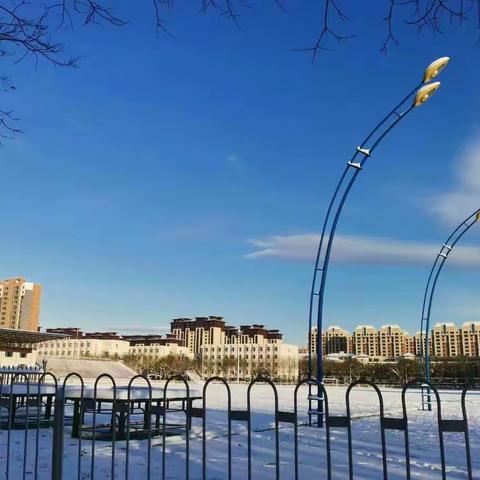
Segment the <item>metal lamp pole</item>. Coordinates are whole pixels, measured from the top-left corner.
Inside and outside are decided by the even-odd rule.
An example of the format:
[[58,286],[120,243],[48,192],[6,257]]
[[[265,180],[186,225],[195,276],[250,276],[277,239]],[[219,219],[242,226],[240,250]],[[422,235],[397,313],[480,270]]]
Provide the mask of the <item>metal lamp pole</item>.
[[[367,136],[356,150],[348,162],[342,174],[329,204],[324,222],[317,253],[310,296],[309,313],[309,343],[308,372],[311,381],[309,391],[309,407],[310,424],[312,415],[317,416],[317,422],[319,426],[323,425],[323,397],[320,386],[323,381],[323,366],[322,333],[324,298],[328,270],[335,233],[341,213],[350,192],[358,176],[368,159],[389,132],[416,107],[426,102],[439,87],[441,82],[428,83],[437,76],[449,62],[449,57],[442,57],[431,63],[425,71],[422,79],[377,125]],[[311,333],[315,309],[317,330],[316,349],[317,356],[316,363],[316,382],[313,379]],[[311,395],[311,388],[313,384],[317,385],[317,395]],[[312,409],[312,401],[317,401],[317,410]],[[371,147],[366,146],[370,141]],[[399,114],[398,109],[403,109]],[[407,107],[407,101],[411,103]]]
[[[434,296],[439,277],[448,258],[453,249],[462,238],[476,223],[480,222],[480,208],[468,217],[454,230],[440,249],[436,256],[435,261],[430,271],[423,299],[420,333],[420,346],[421,372],[428,383],[430,381],[430,350],[429,346],[430,334],[430,320]],[[430,387],[427,385],[422,387],[422,409],[431,411],[432,407]],[[423,340],[425,335],[425,343]]]

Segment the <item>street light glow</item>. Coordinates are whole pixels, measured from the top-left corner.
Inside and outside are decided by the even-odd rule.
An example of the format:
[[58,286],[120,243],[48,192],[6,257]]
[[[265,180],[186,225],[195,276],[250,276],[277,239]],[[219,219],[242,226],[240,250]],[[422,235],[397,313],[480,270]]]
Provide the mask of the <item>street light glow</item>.
[[450,57],[441,57],[430,64],[426,69],[424,75],[423,81],[424,83],[428,82],[438,76],[441,71],[446,67],[450,60]]
[[417,107],[421,105],[427,101],[434,93],[440,87],[441,83],[439,82],[435,82],[424,86],[418,90],[415,96],[414,102],[414,106]]

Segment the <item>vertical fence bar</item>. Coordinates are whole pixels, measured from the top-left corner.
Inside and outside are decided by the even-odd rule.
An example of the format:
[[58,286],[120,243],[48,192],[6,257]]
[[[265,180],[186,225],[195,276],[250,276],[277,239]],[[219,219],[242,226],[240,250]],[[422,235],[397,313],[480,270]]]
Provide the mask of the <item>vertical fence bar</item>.
[[466,407],[466,396],[468,391],[470,387],[469,383],[467,382],[464,387],[462,393],[461,402],[462,410],[462,414],[465,427],[464,434],[466,450],[467,472],[468,476],[468,480],[473,480],[472,464],[471,455],[470,441],[469,432],[468,419]]
[[177,380],[182,381],[186,389],[186,395],[182,401],[182,405],[186,405],[185,410],[185,419],[186,417],[185,432],[186,436],[185,441],[186,458],[185,463],[185,479],[189,480],[190,476],[190,443],[189,443],[191,419],[191,406],[190,389],[189,384],[184,375],[175,375],[168,378],[165,384],[164,389],[163,402],[164,406],[163,413],[163,424],[162,467],[162,480],[166,480],[166,417],[168,408],[167,407],[169,403],[168,395],[168,387],[171,382]]
[[[79,396],[72,395],[74,404],[73,411],[72,432],[72,436],[78,436],[77,463],[77,480],[81,480],[82,439],[82,434],[81,430],[83,414],[83,407],[82,405],[84,397],[84,379],[77,373],[71,371],[64,379],[63,384],[64,406],[69,397],[69,393],[67,384],[70,379],[76,377],[80,382],[80,395]],[[64,427],[64,423],[62,423],[62,430]]]
[[[115,452],[116,430],[116,414],[115,409],[117,401],[117,389],[115,379],[109,374],[104,373],[98,376],[94,384],[93,403],[92,438],[91,463],[90,472],[90,480],[95,479],[95,466],[96,432],[97,402],[98,386],[100,379],[106,378],[111,381],[113,391],[112,404],[112,444],[111,467],[111,479],[115,480]],[[100,414],[100,407],[98,407]]]
[[248,424],[248,479],[252,480],[252,465],[251,432],[252,428],[251,417],[251,391],[253,386],[257,383],[266,383],[270,385],[274,394],[274,400],[275,410],[274,414],[275,418],[275,456],[276,476],[276,480],[280,480],[280,466],[279,443],[279,422],[278,393],[276,387],[269,377],[268,378],[259,374],[256,378],[251,381],[247,390],[247,402]]
[[227,448],[228,460],[227,470],[228,480],[231,480],[232,476],[231,438],[231,391],[230,387],[225,379],[219,376],[215,376],[208,379],[205,383],[203,388],[202,415],[201,413],[202,421],[202,479],[207,480],[207,456],[206,441],[207,443],[206,434],[206,421],[207,399],[207,387],[213,382],[219,382],[223,384],[227,392],[227,402],[228,442]]
[[63,476],[64,436],[64,408],[65,404],[64,399],[64,389],[60,389],[57,393],[55,400],[54,417],[53,449],[52,450],[52,480],[62,480]]
[[346,404],[348,423],[348,442],[349,464],[349,476],[350,480],[353,480],[353,449],[352,440],[351,417],[350,397],[352,389],[360,384],[367,385],[374,389],[375,392],[379,401],[379,408],[380,428],[381,438],[383,479],[388,480],[386,450],[385,429],[383,420],[384,416],[383,397],[377,385],[372,382],[365,379],[360,379],[351,383],[347,389],[346,396]]
[[437,421],[439,436],[440,457],[441,461],[442,480],[446,480],[446,468],[444,444],[441,404],[440,396],[437,389],[428,381],[419,379],[415,379],[408,382],[404,387],[402,393],[402,405],[405,422],[405,443],[406,459],[407,479],[411,479],[411,463],[409,441],[409,436],[408,417],[406,405],[405,395],[408,389],[414,386],[418,386],[421,388],[427,386],[434,395],[436,400],[437,408]]
[[[52,401],[56,400],[58,393],[58,382],[56,377],[50,373],[43,373],[38,380],[38,394],[37,415],[37,419],[35,437],[35,454],[34,475],[34,479],[38,478],[39,457],[40,439],[40,417],[42,405],[42,395],[41,389],[45,390],[46,400],[46,404],[45,419],[48,425],[50,421],[51,411],[46,410],[51,408]],[[45,381],[46,376],[52,378],[54,387],[53,397],[50,395],[51,393],[48,388],[51,384],[46,384]]]
[[148,394],[147,398],[142,394],[138,395],[138,398],[145,404],[144,409],[144,427],[147,426],[147,480],[150,480],[151,476],[151,441],[152,437],[151,426],[151,420],[152,388],[151,383],[147,377],[143,375],[136,375],[130,379],[127,388],[127,404],[126,413],[127,417],[126,426],[126,450],[125,473],[125,480],[128,480],[129,476],[130,437],[130,429],[131,425],[130,420],[131,416],[134,412],[134,403],[136,398],[132,399],[131,394],[132,387],[135,380],[140,379],[144,380],[147,384],[148,388]]

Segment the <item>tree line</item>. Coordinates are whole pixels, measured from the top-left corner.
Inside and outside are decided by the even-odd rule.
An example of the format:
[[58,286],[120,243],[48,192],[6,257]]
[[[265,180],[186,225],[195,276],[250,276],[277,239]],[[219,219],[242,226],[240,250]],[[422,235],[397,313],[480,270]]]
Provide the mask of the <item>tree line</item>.
[[[260,364],[252,367],[248,376],[243,374],[247,369],[246,361],[241,359],[238,366],[236,360],[227,357],[222,362],[202,361],[198,358],[192,359],[181,356],[171,355],[160,358],[132,355],[128,355],[122,358],[124,363],[138,373],[151,376],[157,379],[165,379],[174,375],[183,374],[189,371],[193,371],[203,378],[219,375],[229,380],[237,380],[237,366],[240,370],[239,380],[247,381],[259,374],[278,380],[293,382],[307,378],[309,374],[307,359],[301,359],[297,370],[293,368],[293,364],[281,366],[286,375],[281,378],[277,378],[276,372],[267,365]],[[359,379],[367,379],[376,383],[392,385],[402,385],[411,380],[417,379],[422,376],[422,365],[418,359],[401,359],[396,362],[379,363],[373,362],[364,363],[353,358],[340,362],[324,360],[324,373],[325,383],[347,384]],[[431,375],[434,384],[452,386],[461,385],[467,381],[476,382],[480,380],[480,358],[456,357],[455,359],[449,358],[433,358],[431,365]],[[316,376],[315,360],[311,374]]]

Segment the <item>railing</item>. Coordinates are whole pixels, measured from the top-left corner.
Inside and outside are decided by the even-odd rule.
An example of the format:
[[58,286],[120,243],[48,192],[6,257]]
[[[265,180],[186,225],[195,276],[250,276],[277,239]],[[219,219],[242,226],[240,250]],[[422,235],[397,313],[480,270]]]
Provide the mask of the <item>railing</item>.
[[430,384],[434,402],[434,413],[417,412],[422,381],[408,382],[402,389],[383,390],[368,380],[356,380],[347,387],[319,387],[324,399],[325,428],[308,427],[308,380],[292,385],[277,385],[265,377],[258,377],[247,385],[231,384],[219,377],[212,377],[201,386],[189,384],[182,376],[175,376],[160,384],[138,375],[126,385],[118,385],[110,375],[105,374],[92,381],[85,380],[74,372],[60,381],[47,372],[36,383],[20,374],[0,387],[0,479],[130,479],[252,479],[357,478],[410,479],[422,474],[424,478],[463,478],[480,478],[478,455],[472,455],[471,434],[474,448],[479,448],[478,424],[469,425],[468,413],[480,400],[479,392],[467,385],[462,392],[440,392]]

